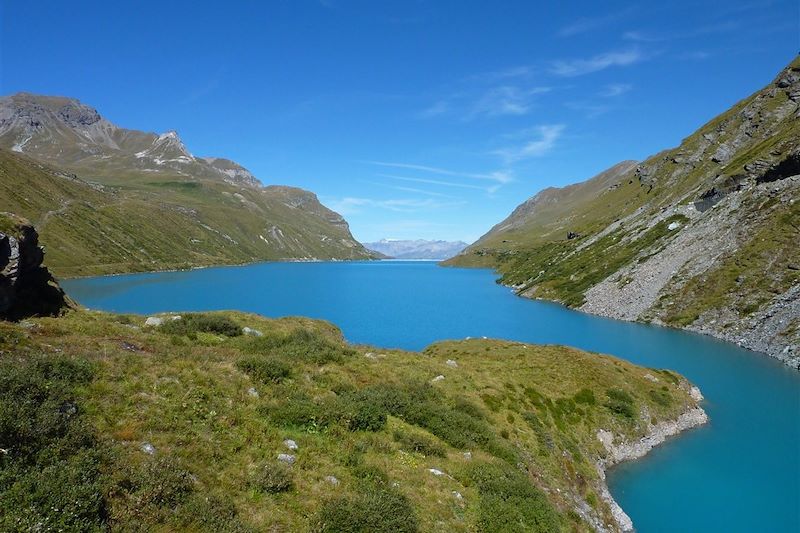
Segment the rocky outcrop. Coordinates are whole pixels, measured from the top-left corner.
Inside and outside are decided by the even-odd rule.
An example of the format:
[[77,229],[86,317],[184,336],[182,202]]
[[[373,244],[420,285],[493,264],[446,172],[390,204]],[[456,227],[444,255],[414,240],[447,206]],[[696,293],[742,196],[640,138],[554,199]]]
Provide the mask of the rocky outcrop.
[[44,251],[38,244],[38,234],[32,225],[25,220],[7,213],[0,213],[0,223],[3,231],[0,231],[0,319],[15,320],[31,316],[56,316],[73,305],[43,263]]
[[[605,482],[607,469],[622,462],[639,459],[669,438],[689,429],[700,426],[708,422],[708,416],[700,406],[696,404],[690,407],[675,420],[667,420],[654,425],[650,425],[646,435],[636,441],[629,441],[615,436],[612,432],[601,429],[597,431],[597,437],[606,452],[606,457],[597,463],[597,470],[602,481],[601,488],[601,497],[609,506],[619,529],[623,531],[632,531],[634,527],[631,519],[613,498]],[[702,401],[702,395],[697,387],[691,387],[690,394],[694,402]]]

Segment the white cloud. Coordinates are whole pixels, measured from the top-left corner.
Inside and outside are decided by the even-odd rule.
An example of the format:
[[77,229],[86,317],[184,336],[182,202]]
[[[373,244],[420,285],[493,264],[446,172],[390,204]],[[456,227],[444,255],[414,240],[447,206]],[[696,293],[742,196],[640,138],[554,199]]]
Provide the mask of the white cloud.
[[558,35],[562,37],[569,37],[601,28],[611,24],[630,15],[635,9],[631,7],[621,11],[598,17],[586,17],[577,19],[571,23],[563,27],[558,31]]
[[538,138],[526,142],[521,145],[499,149],[492,153],[501,157],[509,164],[526,159],[543,156],[550,152],[555,146],[557,141],[561,136],[565,128],[564,124],[557,124],[553,125],[542,125],[535,128],[538,134]]
[[339,199],[330,199],[325,202],[330,208],[342,215],[352,215],[362,212],[364,208],[375,208],[398,212],[410,213],[422,210],[433,210],[461,205],[464,202],[445,202],[430,198],[425,198],[421,199],[415,198],[377,199],[358,197],[346,197]]
[[637,48],[623,51],[608,52],[584,59],[566,60],[553,62],[552,73],[563,77],[573,77],[588,74],[609,68],[615,66],[628,66],[643,60],[644,56]]
[[550,87],[535,87],[527,89],[514,86],[500,86],[489,89],[477,100],[465,117],[468,120],[481,116],[491,117],[505,115],[524,115],[530,112],[533,105],[533,97],[550,91]]
[[423,119],[431,118],[442,115],[446,113],[450,110],[450,105],[448,101],[444,100],[439,100],[427,108],[421,111],[416,116]]
[[393,175],[391,174],[378,174],[379,176],[401,181],[425,184],[459,188],[478,190],[485,190],[488,188],[485,187],[467,183],[462,183],[440,180]]
[[606,86],[601,90],[599,94],[600,96],[609,98],[619,96],[628,92],[632,89],[632,85],[619,83],[617,84],[610,84]]
[[365,161],[365,163],[380,166],[416,170],[424,172],[455,177],[464,177],[483,180],[490,180],[502,184],[506,184],[513,181],[513,177],[508,171],[495,171],[488,173],[472,173],[456,171],[424,165],[404,163],[377,161]]

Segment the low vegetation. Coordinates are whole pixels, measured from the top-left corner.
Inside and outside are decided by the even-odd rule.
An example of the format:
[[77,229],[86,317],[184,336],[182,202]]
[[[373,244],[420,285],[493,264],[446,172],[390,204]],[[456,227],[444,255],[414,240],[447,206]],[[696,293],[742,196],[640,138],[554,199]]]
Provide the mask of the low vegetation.
[[[595,432],[602,427],[625,439],[642,436],[651,420],[671,419],[691,405],[685,380],[675,374],[643,369],[616,359],[566,348],[487,340],[441,342],[417,353],[347,345],[331,324],[301,318],[273,320],[239,313],[188,314],[155,328],[144,326],[144,317],[76,311],[56,319],[36,319],[24,324],[0,323],[0,530],[43,529],[74,531],[122,530],[263,531],[582,531],[590,528],[574,510],[578,502],[588,502],[598,520],[611,521],[607,504],[597,497],[602,482],[593,463],[604,453]],[[244,325],[260,331],[264,336],[239,335]],[[457,369],[446,364],[448,359],[458,360]]]

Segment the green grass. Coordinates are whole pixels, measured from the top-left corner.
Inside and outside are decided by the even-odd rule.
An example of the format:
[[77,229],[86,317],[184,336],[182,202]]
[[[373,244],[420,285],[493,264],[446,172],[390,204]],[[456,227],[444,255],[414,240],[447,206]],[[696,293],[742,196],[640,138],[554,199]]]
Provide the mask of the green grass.
[[[67,176],[61,171],[6,150],[0,150],[0,210],[14,213],[30,220],[40,233],[40,241],[47,248],[47,264],[57,276],[68,277],[154,270],[179,269],[222,264],[239,264],[257,261],[315,258],[362,259],[370,256],[352,237],[347,227],[334,221],[335,215],[319,203],[312,194],[297,189],[275,187],[259,189],[237,187],[219,180],[201,179],[193,182],[184,176],[167,173],[155,182],[152,173],[114,173],[84,174],[89,169],[76,169],[80,176],[105,185],[101,186]],[[284,236],[277,240],[269,232],[275,225]],[[286,205],[303,199],[303,208]]]
[[[657,420],[672,418],[692,404],[682,377],[567,348],[485,340],[436,343],[420,353],[381,349],[382,358],[368,359],[364,354],[377,348],[347,345],[336,328],[323,322],[297,318],[275,320],[239,313],[188,314],[190,324],[235,324],[264,332],[260,338],[193,331],[178,333],[143,327],[144,317],[77,311],[57,319],[34,319],[32,329],[0,322],[0,446],[14,451],[1,460],[0,491],[4,524],[46,521],[80,529],[231,531],[296,530],[351,531],[437,530],[460,531],[586,531],[589,527],[574,514],[571,494],[598,493],[601,482],[593,463],[604,453],[595,435],[599,427],[634,440],[645,430],[640,407]],[[634,401],[633,417],[607,408],[607,391],[621,389]],[[601,520],[610,521],[609,508],[600,500],[594,502]],[[277,462],[278,453],[293,453],[297,460],[290,466]],[[283,440],[294,439],[300,448],[289,452]],[[643,376],[650,372],[662,381],[656,385]],[[142,452],[145,443],[154,446],[154,455]],[[446,379],[431,385],[430,380],[441,373]],[[446,365],[447,359],[458,360],[458,369]],[[485,399],[499,399],[490,408]],[[446,473],[435,477],[429,468]]]

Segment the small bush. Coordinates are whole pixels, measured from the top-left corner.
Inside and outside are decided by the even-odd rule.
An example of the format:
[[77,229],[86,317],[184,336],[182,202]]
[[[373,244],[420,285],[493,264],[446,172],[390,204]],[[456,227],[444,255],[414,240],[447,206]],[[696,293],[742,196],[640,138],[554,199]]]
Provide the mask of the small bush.
[[394,440],[407,450],[427,456],[446,457],[446,452],[445,448],[429,437],[419,432],[411,432],[396,430],[393,433]]
[[177,525],[179,530],[186,531],[207,531],[217,533],[248,533],[255,531],[243,523],[239,517],[235,507],[231,502],[214,496],[201,496],[197,495],[192,497],[179,508],[177,516]]
[[319,401],[314,401],[307,397],[298,395],[276,404],[267,407],[264,411],[272,423],[279,426],[311,430],[321,429],[339,421],[345,416],[338,399],[331,399]]
[[490,410],[494,412],[498,412],[503,406],[503,399],[502,395],[494,396],[487,393],[480,396],[483,401]]
[[348,421],[348,428],[352,431],[356,431],[360,430],[367,431],[379,431],[385,427],[387,419],[387,412],[384,406],[379,405],[363,399],[357,399],[353,401],[350,401],[348,407],[346,408],[347,414],[345,415]]
[[276,356],[292,360],[314,363],[320,365],[335,362],[341,362],[347,357],[354,355],[355,351],[339,343],[332,341],[320,333],[303,329],[297,329],[288,334],[272,334],[249,339],[243,345],[243,350],[250,353]]
[[486,416],[482,409],[473,403],[466,399],[462,397],[457,397],[454,401],[454,409],[470,416],[477,419],[485,419]]
[[591,389],[583,388],[575,394],[573,398],[576,403],[588,405],[596,405],[596,399],[594,393]]
[[383,485],[387,484],[389,479],[387,475],[380,467],[374,465],[364,464],[363,457],[357,461],[357,464],[350,468],[354,476],[359,479],[370,483]]
[[477,486],[480,497],[478,522],[479,530],[485,532],[550,532],[560,530],[561,521],[560,517],[543,492],[534,486],[523,472],[507,464],[497,463],[475,463],[468,471],[468,476]]
[[264,383],[278,383],[291,376],[291,368],[287,363],[274,357],[256,357],[243,358],[237,362],[237,367],[242,371],[248,374],[254,380]]
[[413,508],[405,496],[393,489],[380,484],[367,483],[358,494],[339,497],[325,502],[316,516],[312,529],[315,533],[412,533],[418,530],[417,520]]
[[257,490],[266,493],[274,494],[290,490],[293,486],[293,478],[291,468],[283,462],[271,462],[265,464],[259,468],[255,475],[254,484]]
[[50,530],[55,531],[98,531],[105,528],[107,510],[101,470],[105,459],[104,450],[83,418],[74,390],[76,386],[88,383],[92,378],[92,367],[87,361],[33,356],[25,359],[5,358],[0,360],[0,445],[6,452],[0,455],[0,531]]
[[242,335],[241,327],[234,321],[224,316],[213,314],[199,314],[193,313],[191,314],[182,315],[180,319],[174,320],[168,320],[158,327],[159,331],[169,334],[187,336],[201,332],[236,337]]
[[669,392],[665,390],[650,390],[649,393],[650,398],[656,403],[664,407],[669,406],[672,402],[672,398]]
[[605,406],[613,412],[618,415],[633,419],[635,417],[636,413],[634,406],[634,401],[631,395],[622,389],[615,388],[613,389],[608,389],[606,393],[609,399],[606,403]]

